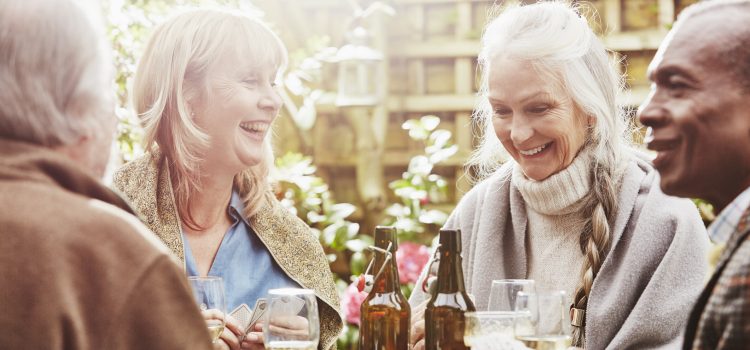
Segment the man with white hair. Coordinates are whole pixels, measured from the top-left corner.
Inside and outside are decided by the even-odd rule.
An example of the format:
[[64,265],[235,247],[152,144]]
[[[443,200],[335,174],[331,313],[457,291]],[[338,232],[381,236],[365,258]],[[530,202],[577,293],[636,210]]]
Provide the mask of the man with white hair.
[[661,176],[661,187],[665,193],[685,197],[702,198],[713,204],[720,214],[708,229],[709,235],[715,243],[727,243],[715,271],[691,313],[685,336],[684,349],[748,349],[750,345],[750,25],[750,0],[729,0],[697,3],[682,12],[673,29],[659,49],[649,69],[649,77],[653,83],[651,95],[641,108],[639,120],[651,129],[651,136],[647,137],[648,147],[658,153],[654,163]]
[[0,349],[209,349],[211,345],[206,326],[192,297],[185,277],[166,248],[141,224],[124,201],[100,182],[107,161],[116,123],[110,89],[110,65],[105,56],[101,33],[82,9],[70,0],[0,0]]

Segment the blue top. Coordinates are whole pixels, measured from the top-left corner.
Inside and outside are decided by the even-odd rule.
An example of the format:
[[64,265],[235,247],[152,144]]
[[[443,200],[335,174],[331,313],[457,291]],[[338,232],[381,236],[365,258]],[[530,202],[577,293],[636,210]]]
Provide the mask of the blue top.
[[[209,271],[208,275],[221,277],[223,279],[226,298],[227,313],[243,303],[253,308],[257,299],[266,296],[268,289],[281,288],[301,288],[298,284],[289,277],[272,258],[271,254],[243,217],[244,205],[238,193],[234,190],[227,210],[233,221],[230,227],[224,236]],[[183,233],[183,241],[187,276],[199,276],[190,246]]]

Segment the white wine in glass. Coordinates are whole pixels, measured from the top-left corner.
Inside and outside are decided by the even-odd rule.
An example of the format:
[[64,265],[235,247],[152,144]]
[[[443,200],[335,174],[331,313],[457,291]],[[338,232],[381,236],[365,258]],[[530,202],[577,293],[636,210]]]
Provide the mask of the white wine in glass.
[[224,321],[211,319],[210,320],[206,320],[206,321],[210,336],[211,336],[212,342],[216,342],[219,338],[225,327]]
[[266,349],[271,350],[313,350],[317,349],[317,343],[308,341],[273,341],[275,342],[270,342],[271,346],[267,346]]
[[264,316],[263,324],[264,344],[266,349],[275,350],[289,350],[293,349],[304,350],[312,350],[317,349],[319,338],[319,321],[316,297],[313,291],[308,289],[285,288],[269,290],[267,298],[267,310]]
[[195,299],[206,322],[207,326],[212,342],[216,342],[219,338],[225,327],[226,321],[225,317],[226,309],[225,297],[222,279],[220,277],[210,276],[201,277],[197,276],[189,276],[188,280],[193,292]]
[[517,336],[516,339],[520,341],[528,348],[538,350],[565,350],[569,348],[571,344],[571,336],[559,335],[537,336],[532,335],[530,336]]
[[565,291],[559,291],[548,293],[529,293],[519,292],[516,301],[516,316],[514,329],[516,339],[524,343],[526,347],[536,350],[564,350],[569,348],[571,343],[570,327],[567,315],[567,297]]

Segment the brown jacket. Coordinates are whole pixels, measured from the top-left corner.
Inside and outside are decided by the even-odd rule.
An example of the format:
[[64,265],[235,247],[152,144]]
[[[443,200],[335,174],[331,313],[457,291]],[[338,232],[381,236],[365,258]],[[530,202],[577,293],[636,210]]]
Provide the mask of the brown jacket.
[[5,349],[211,349],[208,332],[190,293],[186,280],[168,250],[135,218],[123,200],[97,180],[79,170],[69,159],[40,146],[0,139],[0,273],[0,348]]
[[[271,254],[273,258],[288,276],[304,288],[314,289],[318,300],[320,323],[320,338],[319,349],[335,349],[337,338],[343,327],[343,322],[339,310],[339,298],[326,257],[318,240],[307,225],[281,205],[274,199],[270,204],[263,207],[254,216],[247,218],[249,224]],[[184,262],[184,254],[180,222],[177,212],[165,158],[157,154],[147,154],[125,165],[115,173],[113,185],[127,196],[148,227]]]
[[706,349],[717,350],[746,349],[750,348],[750,206],[744,212],[735,232],[730,238],[713,275],[692,311],[686,331],[684,349]]

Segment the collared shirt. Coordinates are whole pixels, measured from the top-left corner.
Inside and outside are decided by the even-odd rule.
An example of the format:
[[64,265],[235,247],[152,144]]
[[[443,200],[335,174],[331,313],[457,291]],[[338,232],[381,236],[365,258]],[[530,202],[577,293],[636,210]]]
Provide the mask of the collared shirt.
[[714,243],[725,243],[729,240],[730,236],[734,233],[743,213],[750,205],[750,186],[736,198],[725,208],[721,212],[708,228],[708,232],[709,236]]
[[[244,204],[238,193],[234,190],[227,210],[232,218],[233,222],[223,238],[207,275],[222,277],[226,296],[227,313],[244,303],[253,308],[257,299],[266,296],[268,289],[281,288],[300,288],[300,286],[287,275],[275,261],[266,247],[243,217]],[[197,267],[189,245],[183,234],[186,268],[188,276],[195,276],[199,275]]]

